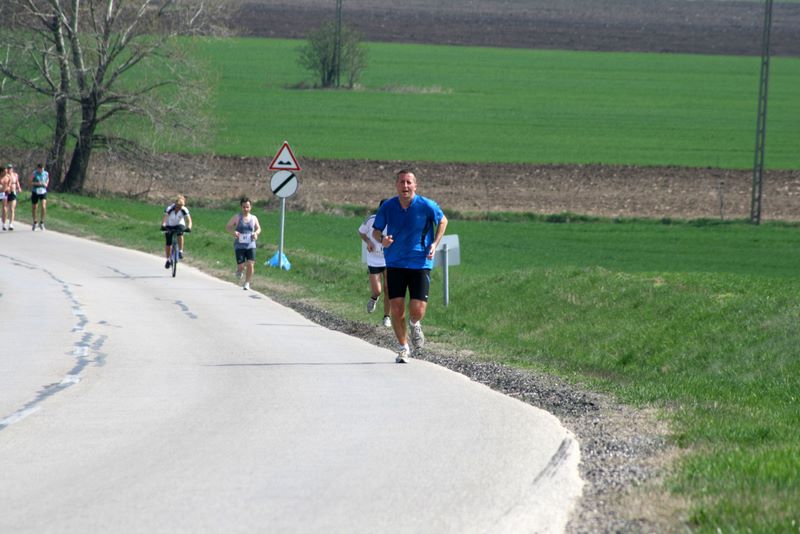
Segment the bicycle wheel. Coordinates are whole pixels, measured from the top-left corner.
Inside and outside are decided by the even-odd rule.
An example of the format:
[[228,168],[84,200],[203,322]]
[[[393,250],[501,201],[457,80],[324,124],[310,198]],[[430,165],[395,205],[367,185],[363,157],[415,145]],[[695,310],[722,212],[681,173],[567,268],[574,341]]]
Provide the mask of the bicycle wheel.
[[178,240],[176,239],[176,235],[173,231],[172,236],[172,243],[171,250],[172,266],[171,264],[172,272],[172,277],[176,277],[177,267],[179,259]]

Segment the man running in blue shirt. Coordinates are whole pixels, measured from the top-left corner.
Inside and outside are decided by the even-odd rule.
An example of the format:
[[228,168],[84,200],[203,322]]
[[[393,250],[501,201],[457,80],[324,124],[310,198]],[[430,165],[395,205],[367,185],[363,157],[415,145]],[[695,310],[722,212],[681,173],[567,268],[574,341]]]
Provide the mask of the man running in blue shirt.
[[[440,207],[435,201],[416,194],[417,182],[414,172],[405,169],[398,172],[396,179],[396,188],[398,195],[384,202],[377,212],[373,227],[373,237],[382,244],[387,268],[387,283],[390,302],[393,328],[400,346],[397,352],[396,363],[405,363],[410,356],[406,318],[405,300],[407,291],[409,296],[408,310],[412,344],[416,350],[423,348],[424,340],[421,323],[426,311],[434,253],[445,232],[448,221]],[[384,227],[388,231],[383,235]]]

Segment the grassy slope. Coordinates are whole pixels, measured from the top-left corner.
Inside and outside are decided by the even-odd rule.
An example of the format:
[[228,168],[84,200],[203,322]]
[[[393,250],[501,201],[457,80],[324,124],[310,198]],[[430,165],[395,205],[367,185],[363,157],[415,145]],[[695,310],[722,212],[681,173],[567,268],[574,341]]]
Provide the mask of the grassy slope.
[[[769,224],[757,227],[739,223],[721,225],[659,224],[654,222],[551,224],[536,221],[511,223],[453,220],[449,229],[460,237],[463,265],[451,268],[450,307],[440,305],[441,274],[434,270],[432,300],[425,328],[430,340],[468,348],[487,357],[515,365],[547,370],[616,394],[629,403],[662,407],[671,416],[676,442],[692,451],[671,480],[672,487],[692,501],[692,524],[701,531],[788,531],[798,519],[795,503],[800,502],[797,474],[800,463],[796,433],[800,420],[800,333],[796,324],[800,310],[800,285],[796,278],[800,240],[796,227]],[[295,298],[309,299],[352,319],[363,320],[363,302],[367,286],[355,231],[361,219],[323,214],[287,213],[286,251],[294,267],[288,272],[260,267],[275,249],[278,214],[258,210],[270,244],[260,250],[257,286]],[[156,229],[160,208],[121,200],[59,196],[51,201],[50,226],[78,233],[101,232],[105,238],[161,255],[162,240]],[[187,247],[192,262],[211,270],[231,270],[229,239],[221,231],[233,208],[229,210],[192,209],[196,225]]]

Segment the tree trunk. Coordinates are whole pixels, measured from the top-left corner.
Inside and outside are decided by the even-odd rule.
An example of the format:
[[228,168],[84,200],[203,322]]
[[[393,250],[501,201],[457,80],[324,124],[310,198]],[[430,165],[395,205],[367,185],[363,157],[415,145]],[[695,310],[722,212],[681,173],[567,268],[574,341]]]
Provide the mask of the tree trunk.
[[71,87],[71,81],[67,50],[64,40],[63,27],[55,16],[50,25],[56,47],[59,66],[60,85],[59,90],[54,99],[55,122],[53,136],[53,143],[47,157],[46,164],[51,178],[51,188],[60,192],[66,161],[66,146],[69,129],[69,104],[68,97]]
[[66,147],[68,128],[67,101],[66,97],[56,100],[55,106],[56,110],[56,115],[53,142],[48,154],[46,164],[51,180],[51,188],[57,191],[61,191],[63,182],[64,168],[66,161]]
[[89,170],[89,165],[93,147],[94,133],[97,126],[95,98],[86,98],[82,103],[82,122],[76,146],[73,152],[71,161],[65,177],[61,187],[61,191],[78,193],[82,192]]
[[91,141],[79,142],[73,151],[68,170],[59,191],[81,193],[88,173],[92,149]]

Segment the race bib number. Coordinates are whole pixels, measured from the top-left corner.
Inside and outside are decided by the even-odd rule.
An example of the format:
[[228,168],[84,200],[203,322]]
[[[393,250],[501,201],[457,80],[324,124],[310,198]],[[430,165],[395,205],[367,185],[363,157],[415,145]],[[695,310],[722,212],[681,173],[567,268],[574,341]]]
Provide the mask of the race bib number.
[[238,238],[238,242],[242,244],[248,244],[252,242],[252,234],[250,233],[240,233]]
[[34,187],[34,192],[38,195],[46,194],[47,190],[45,187],[36,187],[35,189]]

